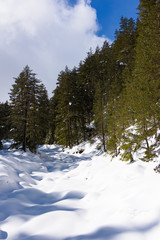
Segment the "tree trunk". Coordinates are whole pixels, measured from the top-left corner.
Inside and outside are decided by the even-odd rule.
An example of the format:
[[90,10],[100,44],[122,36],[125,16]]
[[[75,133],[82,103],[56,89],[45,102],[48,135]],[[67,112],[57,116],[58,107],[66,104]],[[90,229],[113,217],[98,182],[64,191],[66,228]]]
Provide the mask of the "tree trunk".
[[27,105],[28,105],[26,101],[26,105],[25,108],[26,106],[25,110],[25,114],[24,118],[25,118],[24,122],[23,135],[23,146],[22,147],[23,151],[27,152],[26,151],[26,147],[27,143],[26,138],[27,124],[27,116],[28,112],[27,109]]
[[27,152],[26,151],[26,131],[27,127],[26,129],[27,122],[25,118],[24,125],[23,138],[23,148],[22,146],[23,151]]
[[104,123],[103,114],[102,112],[102,127],[101,125],[102,129],[102,136],[103,148],[105,152],[106,150],[105,137],[104,127]]

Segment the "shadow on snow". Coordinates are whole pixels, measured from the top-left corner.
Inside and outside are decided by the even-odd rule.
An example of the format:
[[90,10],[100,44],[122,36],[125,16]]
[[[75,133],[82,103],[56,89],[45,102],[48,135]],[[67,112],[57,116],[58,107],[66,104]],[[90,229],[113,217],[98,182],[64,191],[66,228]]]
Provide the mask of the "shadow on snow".
[[58,192],[52,193],[45,193],[39,190],[32,188],[28,188],[30,189],[21,189],[10,194],[7,200],[1,201],[0,204],[0,221],[4,221],[7,217],[15,215],[25,215],[31,216],[40,215],[48,212],[57,211],[75,211],[79,209],[75,208],[63,206],[54,205],[54,204],[67,199],[82,199],[84,196],[84,194],[80,192],[73,191],[69,192],[63,196],[62,195],[62,194]]
[[47,167],[48,172],[51,172],[59,170],[60,171],[66,170],[70,170],[75,168],[78,167],[80,161],[87,161],[91,160],[91,157],[84,154],[82,154],[79,156],[78,156],[74,154],[70,154],[63,152],[62,153],[62,148],[57,146],[53,148],[41,147],[38,149],[38,153],[40,157],[43,161],[44,162],[46,167]]
[[133,233],[145,234],[151,230],[159,224],[160,220],[158,219],[148,224],[148,225],[130,228],[120,227],[103,227],[92,233],[88,234],[71,237],[63,238],[57,238],[45,236],[35,235],[36,236],[31,236],[23,234],[20,234],[17,239],[18,240],[111,240],[118,236],[122,234],[131,233],[135,234]]

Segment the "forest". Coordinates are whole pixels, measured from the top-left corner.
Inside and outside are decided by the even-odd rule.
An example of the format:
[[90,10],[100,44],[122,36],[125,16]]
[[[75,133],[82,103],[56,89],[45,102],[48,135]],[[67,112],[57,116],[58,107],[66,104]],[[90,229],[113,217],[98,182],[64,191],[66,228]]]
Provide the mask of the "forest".
[[106,41],[101,48],[97,46],[95,50],[90,49],[85,59],[78,64],[80,65],[71,69],[67,67],[60,73],[57,80],[57,86],[53,93],[52,97],[49,99],[46,88],[33,72],[27,64],[12,85],[10,92],[10,101],[5,103],[0,103],[0,148],[3,148],[2,139],[13,139],[12,147],[20,148],[25,151],[28,149],[35,153],[38,145],[47,144],[57,144],[72,148],[73,146],[85,141],[93,141],[96,136],[101,140],[101,145],[98,147],[115,157],[120,154],[122,160],[134,162],[134,153],[142,152],[141,160],[148,161],[152,160],[158,154],[157,149],[160,143],[160,0],[141,0],[138,9],[138,16],[136,21],[132,18],[121,17],[119,29],[115,31],[115,40],[110,44]]

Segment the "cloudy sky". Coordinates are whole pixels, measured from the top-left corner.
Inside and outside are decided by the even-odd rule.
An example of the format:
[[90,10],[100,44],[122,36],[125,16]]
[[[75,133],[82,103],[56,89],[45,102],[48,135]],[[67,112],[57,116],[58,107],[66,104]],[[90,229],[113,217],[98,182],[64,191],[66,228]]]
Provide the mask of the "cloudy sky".
[[17,77],[26,65],[30,66],[34,73],[37,73],[37,77],[45,84],[50,96],[56,85],[57,77],[59,72],[64,69],[66,65],[71,69],[79,64],[80,60],[84,59],[91,46],[94,49],[97,45],[101,46],[105,40],[113,41],[115,28],[118,28],[119,19],[123,15],[129,17],[135,17],[138,4],[138,0],[65,0],[0,0],[0,84],[0,101],[3,102],[9,99],[8,94],[14,81],[13,77]]

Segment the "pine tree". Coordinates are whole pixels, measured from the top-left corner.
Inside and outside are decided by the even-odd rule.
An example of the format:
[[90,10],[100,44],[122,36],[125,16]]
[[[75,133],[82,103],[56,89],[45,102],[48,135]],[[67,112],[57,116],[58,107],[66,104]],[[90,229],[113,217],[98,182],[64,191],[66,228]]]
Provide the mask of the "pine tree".
[[93,109],[94,113],[94,119],[96,130],[97,135],[101,138],[101,140],[103,147],[104,151],[106,151],[106,141],[105,132],[106,134],[105,127],[105,107],[104,102],[102,89],[100,85],[100,83],[98,83],[96,89],[95,96],[95,100]]
[[72,96],[71,92],[72,90],[72,82],[70,77],[71,71],[66,67],[65,71],[63,71],[59,74],[57,91],[56,91],[58,95],[57,107],[56,124],[55,135],[55,139],[57,143],[71,147],[72,147],[73,142],[72,133],[72,110],[71,112]]
[[[87,56],[83,63],[79,67],[79,79],[81,94],[81,103],[83,108],[84,122],[84,128],[86,125],[90,125],[93,119],[93,111],[92,113],[93,108],[94,98],[96,85],[98,81],[98,77],[97,60],[97,54],[99,54],[99,47],[98,49],[97,47],[95,55],[91,50],[89,51]],[[85,141],[85,137],[84,135],[84,139]]]
[[6,103],[0,103],[0,145],[0,149],[2,149],[3,145],[2,146],[2,142],[1,140],[4,139],[6,140],[9,139],[11,126],[10,120],[10,116],[11,112],[10,105],[9,106],[8,102],[4,102]]
[[4,102],[6,103],[0,103],[0,139],[9,139],[9,134],[11,126],[10,127],[11,122],[10,124],[10,118],[11,110],[10,106],[8,102]]
[[53,90],[53,95],[50,100],[49,109],[49,128],[47,136],[46,143],[50,144],[54,144],[52,143],[56,142],[55,134],[57,123],[56,119],[57,119],[58,112],[58,108],[57,108],[59,100],[59,95],[60,97],[59,91],[59,87],[58,85],[54,91]]
[[136,52],[135,69],[133,73],[133,80],[128,89],[129,93],[131,94],[130,105],[133,113],[136,120],[136,124],[137,134],[139,141],[138,145],[140,145],[146,149],[144,159],[149,160],[154,157],[153,146],[149,144],[149,138],[154,135],[157,136],[157,130],[159,126],[159,116],[160,110],[159,106],[160,92],[159,85],[160,87],[160,53],[159,55],[160,47],[160,2],[155,0],[141,0],[139,7],[139,17],[140,21],[138,27],[138,38],[136,48]]
[[118,63],[122,66],[126,66],[129,62],[131,62],[134,57],[135,44],[136,36],[136,25],[134,20],[133,19],[133,18],[128,19],[128,18],[121,17],[119,30],[116,30],[115,35],[116,38],[113,44],[114,46],[114,53]]
[[126,103],[126,96],[125,83],[127,82],[130,75],[133,69],[134,63],[134,55],[135,49],[134,51],[136,40],[136,26],[134,20],[121,17],[121,19],[119,31],[116,31],[116,38],[114,42],[111,47],[112,55],[111,53],[112,58],[112,62],[111,67],[112,70],[110,74],[112,79],[109,87],[108,102],[106,108],[106,126],[107,124],[106,133],[108,139],[107,142],[107,151],[111,153],[112,155],[116,155],[120,153],[120,143],[123,142],[125,129],[128,125],[128,116],[127,118],[128,113]]
[[44,85],[42,84],[40,84],[38,88],[37,103],[37,114],[36,112],[37,118],[36,122],[37,128],[38,139],[37,142],[38,144],[42,144],[46,143],[46,138],[49,131],[49,103],[48,94],[46,89]]
[[22,146],[22,148],[25,152],[27,147],[32,151],[35,151],[38,143],[39,137],[38,133],[40,125],[38,124],[38,120],[40,109],[41,104],[39,102],[40,96],[43,92],[39,89],[43,87],[39,85],[41,81],[36,78],[36,74],[31,72],[33,71],[28,67],[27,65],[15,80],[15,82],[12,86],[10,97],[12,110],[11,114],[12,120],[12,136],[15,142],[16,147],[17,146]]
[[104,151],[106,151],[106,107],[108,103],[110,95],[110,90],[112,83],[112,72],[113,68],[112,59],[111,49],[108,43],[108,42],[105,41],[103,45],[101,50],[95,52],[95,57],[97,60],[97,81],[95,89],[94,100],[93,111],[94,115],[94,119],[96,128],[96,132],[97,134],[101,139]]

